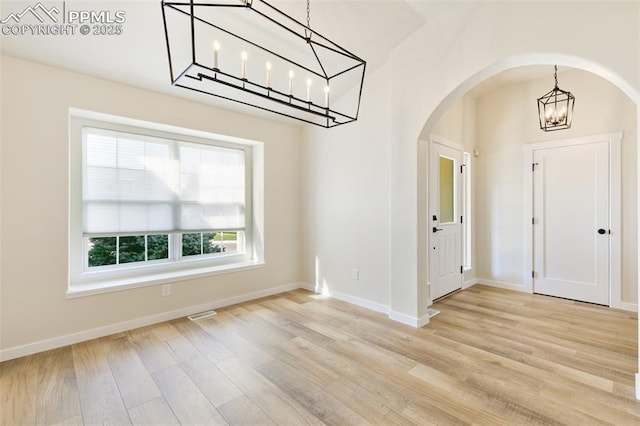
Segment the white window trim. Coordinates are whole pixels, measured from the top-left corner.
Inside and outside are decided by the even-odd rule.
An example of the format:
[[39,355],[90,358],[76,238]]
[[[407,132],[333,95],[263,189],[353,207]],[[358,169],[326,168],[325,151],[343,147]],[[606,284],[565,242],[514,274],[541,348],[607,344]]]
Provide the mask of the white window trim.
[[210,276],[225,274],[244,271],[265,267],[265,261],[252,261],[199,268],[180,271],[181,270],[162,273],[150,274],[133,277],[103,281],[98,281],[70,286],[66,293],[67,299],[126,290],[187,280]]
[[[254,141],[138,120],[81,110],[72,108],[70,112],[69,133],[69,258],[67,298],[104,293],[197,278],[205,276],[235,272],[265,266],[264,257],[263,148],[262,142]],[[234,147],[242,146],[250,150],[249,161],[246,165],[250,192],[246,215],[245,237],[247,238],[246,253],[199,257],[190,259],[185,257],[178,261],[146,264],[140,263],[121,268],[91,271],[86,271],[83,257],[86,253],[82,231],[82,127],[86,125],[127,132],[142,132],[149,135],[182,140],[192,142]]]

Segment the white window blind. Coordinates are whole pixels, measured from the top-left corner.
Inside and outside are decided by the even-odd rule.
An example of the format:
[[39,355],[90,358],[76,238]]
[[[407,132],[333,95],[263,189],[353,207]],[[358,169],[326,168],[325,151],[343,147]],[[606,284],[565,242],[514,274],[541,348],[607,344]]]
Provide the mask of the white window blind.
[[88,127],[84,127],[82,132],[83,144],[83,232],[85,236],[187,232],[217,230],[243,230],[245,226],[245,150],[180,141]]

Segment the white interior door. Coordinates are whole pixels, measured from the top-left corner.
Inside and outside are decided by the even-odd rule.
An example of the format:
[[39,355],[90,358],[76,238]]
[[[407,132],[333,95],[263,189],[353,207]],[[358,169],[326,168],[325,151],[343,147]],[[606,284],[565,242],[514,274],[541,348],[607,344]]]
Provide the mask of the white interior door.
[[429,186],[431,215],[429,262],[430,267],[431,299],[435,299],[462,288],[462,260],[461,193],[462,159],[463,153],[462,149],[432,141],[430,148],[430,182]]
[[533,292],[605,305],[609,305],[610,255],[610,220],[609,145],[608,141],[535,150],[533,154],[533,228],[534,259]]

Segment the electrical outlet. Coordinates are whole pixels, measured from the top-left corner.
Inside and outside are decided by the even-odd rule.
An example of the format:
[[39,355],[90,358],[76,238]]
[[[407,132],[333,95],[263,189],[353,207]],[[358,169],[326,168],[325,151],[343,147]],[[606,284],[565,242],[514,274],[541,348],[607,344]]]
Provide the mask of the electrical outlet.
[[358,281],[359,279],[359,269],[357,268],[353,268],[352,271],[352,280],[354,280]]
[[170,296],[171,294],[171,284],[166,284],[162,285],[162,296]]

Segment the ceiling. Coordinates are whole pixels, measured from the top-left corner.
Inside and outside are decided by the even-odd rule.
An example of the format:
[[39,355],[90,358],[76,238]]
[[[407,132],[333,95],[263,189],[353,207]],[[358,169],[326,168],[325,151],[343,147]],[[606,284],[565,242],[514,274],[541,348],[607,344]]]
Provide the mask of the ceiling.
[[[233,109],[244,109],[245,112],[255,114],[255,110],[210,96],[171,87],[160,0],[110,1],[67,0],[65,6],[77,10],[100,11],[124,11],[126,17],[121,35],[102,35],[38,36],[20,35],[0,36],[0,51],[5,55],[29,60],[141,88]],[[366,1],[358,0],[312,0],[311,5],[311,27],[324,36],[335,41],[367,61],[367,73],[372,72],[385,61],[389,53],[420,27],[463,4],[457,1],[393,0]],[[548,67],[528,67],[505,72],[488,80],[471,92],[476,96],[503,84],[511,84],[549,74]],[[306,22],[306,5],[304,0],[272,0],[272,4],[299,21]],[[11,13],[18,13],[36,1],[4,1],[0,2],[0,19],[4,19]],[[63,1],[44,1],[46,5],[62,5]]]
[[[477,85],[468,92],[468,95],[476,99],[492,91],[504,86],[517,84],[544,77],[548,78],[549,82],[549,88],[553,88],[553,67],[546,65],[531,66],[512,68],[497,74],[485,80]],[[558,75],[565,71],[569,68],[558,66]]]

